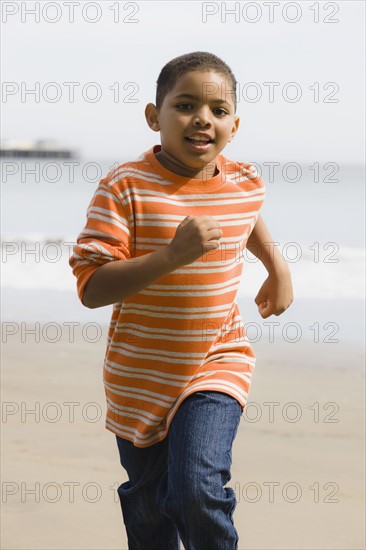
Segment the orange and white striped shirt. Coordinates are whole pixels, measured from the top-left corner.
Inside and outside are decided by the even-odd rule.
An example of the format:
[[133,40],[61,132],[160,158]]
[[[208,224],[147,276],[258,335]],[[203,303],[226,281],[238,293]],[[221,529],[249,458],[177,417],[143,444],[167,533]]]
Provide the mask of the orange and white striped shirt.
[[180,176],[163,167],[154,155],[162,149],[156,144],[135,161],[120,165],[101,180],[88,208],[86,225],[78,237],[70,261],[77,283],[78,297],[82,300],[85,285],[100,265],[110,261],[139,257],[169,244],[175,235],[176,228],[186,216],[210,215],[218,221],[223,232],[218,249],[207,253],[192,263],[175,270],[122,302],[114,304],[108,335],[103,374],[107,405],[106,428],[121,437],[130,440],[138,447],[147,447],[165,438],[174,415],[183,400],[195,391],[210,390],[224,392],[237,399],[243,408],[246,403],[255,363],[255,355],[247,337],[236,299],[242,273],[245,245],[258,217],[265,195],[264,184],[251,164],[231,161],[220,154],[217,160],[218,175],[204,181]]

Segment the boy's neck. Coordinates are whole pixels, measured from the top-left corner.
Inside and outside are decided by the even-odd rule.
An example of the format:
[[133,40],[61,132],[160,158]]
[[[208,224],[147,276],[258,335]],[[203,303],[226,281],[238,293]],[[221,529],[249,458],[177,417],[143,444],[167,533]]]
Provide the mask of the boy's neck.
[[174,173],[180,176],[199,180],[204,181],[208,180],[214,177],[219,174],[219,170],[217,166],[216,162],[212,161],[210,164],[205,165],[203,169],[190,169],[182,165],[175,161],[175,159],[166,154],[160,150],[160,151],[154,154],[156,158],[162,166]]

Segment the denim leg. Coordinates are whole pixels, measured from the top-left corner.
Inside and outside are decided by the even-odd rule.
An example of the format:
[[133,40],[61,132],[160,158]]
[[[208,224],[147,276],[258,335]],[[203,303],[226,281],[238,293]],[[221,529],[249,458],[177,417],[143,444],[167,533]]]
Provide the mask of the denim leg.
[[223,487],[231,478],[230,468],[232,461],[232,444],[237,432],[243,408],[236,399],[221,392],[203,391],[194,393],[183,401],[171,423],[169,431],[169,468],[164,493],[165,497],[161,503],[162,510],[171,518],[178,528],[179,534],[186,550],[237,550],[238,535],[233,523],[232,515],[236,506],[235,493],[233,489]]
[[116,436],[120,457],[121,464],[128,474],[129,481],[122,483],[117,489],[121,505],[122,513],[128,539],[129,550],[179,550],[179,538],[177,529],[171,519],[162,513],[158,506],[157,495],[159,484],[167,475],[168,457],[168,440],[166,439],[149,447],[143,448],[135,447],[132,442]]

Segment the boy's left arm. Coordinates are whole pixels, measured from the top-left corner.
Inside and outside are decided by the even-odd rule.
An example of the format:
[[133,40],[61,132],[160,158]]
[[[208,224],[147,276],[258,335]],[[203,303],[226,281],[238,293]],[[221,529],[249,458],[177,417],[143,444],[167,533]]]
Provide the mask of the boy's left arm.
[[255,226],[247,241],[247,249],[261,261],[268,272],[268,276],[261,287],[255,299],[260,314],[264,319],[273,314],[277,316],[281,314],[289,307],[293,300],[293,293],[290,270],[287,264],[279,251],[276,247],[270,234],[260,214]]

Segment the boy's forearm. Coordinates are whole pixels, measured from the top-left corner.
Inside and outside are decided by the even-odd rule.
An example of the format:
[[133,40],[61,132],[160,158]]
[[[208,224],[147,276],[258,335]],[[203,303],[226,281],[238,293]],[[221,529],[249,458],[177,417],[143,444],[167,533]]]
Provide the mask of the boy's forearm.
[[259,216],[255,226],[247,242],[247,249],[262,262],[268,273],[274,273],[289,269],[287,264],[275,244],[261,216]]
[[84,292],[82,302],[87,308],[96,308],[120,302],[152,284],[156,280],[168,274],[173,271],[178,267],[170,253],[169,248],[166,246],[155,251],[136,258],[125,260],[118,260],[106,263],[99,267],[91,277],[87,283]]

